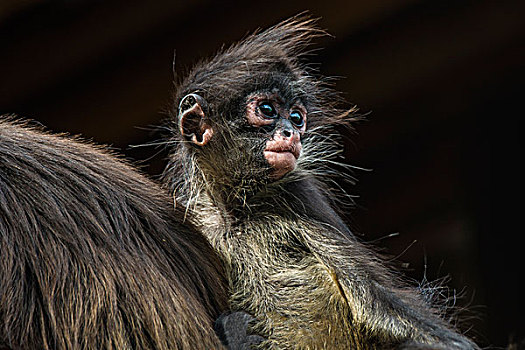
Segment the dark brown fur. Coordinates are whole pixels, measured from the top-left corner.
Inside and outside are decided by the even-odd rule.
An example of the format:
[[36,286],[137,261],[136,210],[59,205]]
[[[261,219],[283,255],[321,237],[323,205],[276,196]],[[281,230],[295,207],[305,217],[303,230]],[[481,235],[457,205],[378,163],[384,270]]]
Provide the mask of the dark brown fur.
[[[412,348],[475,349],[476,345],[457,332],[436,314],[414,288],[407,287],[367,248],[359,242],[336,212],[330,178],[344,175],[333,170],[334,156],[341,151],[334,139],[334,126],[351,121],[352,111],[339,110],[337,95],[320,80],[313,77],[310,69],[299,61],[309,41],[321,33],[310,20],[292,19],[259,34],[252,36],[197,66],[180,85],[175,100],[176,123],[186,124],[174,131],[174,136],[179,142],[165,175],[179,203],[197,211],[206,234],[225,262],[231,289],[230,301],[233,308],[247,310],[258,319],[255,329],[268,339],[261,347],[276,349],[382,349],[402,347]],[[286,102],[301,101],[308,113],[307,130],[301,137],[303,151],[294,170],[277,180],[271,177],[272,169],[262,154],[273,130],[248,124],[247,107],[251,93],[276,93]],[[199,95],[206,103],[194,102],[202,107],[197,114],[189,115],[184,96],[192,93]],[[211,130],[213,136],[200,143],[189,132],[198,134]],[[194,118],[191,125],[185,121]]]
[[227,305],[223,283],[224,279],[221,264],[209,244],[193,225],[180,208],[173,209],[172,202],[157,185],[103,149],[64,136],[52,135],[3,118],[0,122],[0,348],[23,349],[214,349],[222,347],[212,328],[213,321]]

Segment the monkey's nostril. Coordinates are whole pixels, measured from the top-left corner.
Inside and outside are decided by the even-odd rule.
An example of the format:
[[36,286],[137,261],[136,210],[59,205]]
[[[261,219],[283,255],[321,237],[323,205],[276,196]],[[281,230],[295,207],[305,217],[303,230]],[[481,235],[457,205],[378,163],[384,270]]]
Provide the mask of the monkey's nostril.
[[285,130],[287,129],[283,130],[282,134],[284,134],[282,135],[288,138],[291,137],[292,134],[290,130]]

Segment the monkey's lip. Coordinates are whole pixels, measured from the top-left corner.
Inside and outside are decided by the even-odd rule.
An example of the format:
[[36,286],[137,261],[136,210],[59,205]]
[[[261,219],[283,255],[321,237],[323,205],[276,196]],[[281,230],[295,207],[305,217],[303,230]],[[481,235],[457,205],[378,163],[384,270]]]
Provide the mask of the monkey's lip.
[[272,157],[276,157],[282,159],[284,159],[293,158],[294,163],[297,158],[298,158],[291,150],[283,151],[265,150],[264,153],[265,158]]
[[264,156],[268,163],[273,169],[271,177],[275,179],[278,179],[282,177],[287,173],[295,169],[296,165],[296,157],[294,153],[290,151],[280,151],[264,150]]
[[300,154],[300,150],[295,147],[289,147],[278,145],[275,147],[267,147],[264,152],[265,156],[268,153],[289,153],[293,155],[296,160],[298,158]]
[[301,147],[291,142],[284,142],[281,140],[269,140],[267,143],[263,154],[268,163],[273,169],[272,178],[279,179],[287,173],[295,169],[297,160],[301,151]]

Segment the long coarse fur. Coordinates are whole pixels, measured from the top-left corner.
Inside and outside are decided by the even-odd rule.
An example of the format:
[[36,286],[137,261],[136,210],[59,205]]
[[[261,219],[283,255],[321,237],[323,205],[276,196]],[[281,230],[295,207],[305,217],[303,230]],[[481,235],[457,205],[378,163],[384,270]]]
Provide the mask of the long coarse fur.
[[[184,141],[178,130],[174,130],[176,148],[165,174],[178,204],[197,211],[206,234],[225,262],[230,282],[232,308],[250,311],[259,321],[254,328],[268,339],[260,347],[290,349],[328,349],[449,348],[473,349],[477,347],[435,314],[413,288],[406,287],[372,252],[356,239],[336,211],[333,194],[334,161],[341,148],[334,139],[336,126],[347,123],[353,118],[353,110],[340,110],[338,97],[322,80],[313,77],[313,71],[302,63],[307,44],[315,37],[322,34],[309,19],[295,18],[252,36],[198,65],[180,85],[175,98],[175,107],[187,93],[197,93],[208,102],[207,121],[214,129],[213,139],[203,147]],[[302,135],[303,152],[298,160],[296,169],[274,182],[269,175],[270,170],[262,155],[267,136],[249,128],[245,117],[247,99],[250,93],[275,90],[284,96],[285,101],[299,99],[308,111],[306,134]],[[187,181],[180,181],[182,173]]]
[[0,348],[23,349],[215,349],[222,347],[212,328],[213,321],[226,306],[224,277],[220,262],[208,242],[196,229],[181,209],[173,209],[170,200],[157,185],[103,149],[71,138],[42,132],[9,118],[0,121]]

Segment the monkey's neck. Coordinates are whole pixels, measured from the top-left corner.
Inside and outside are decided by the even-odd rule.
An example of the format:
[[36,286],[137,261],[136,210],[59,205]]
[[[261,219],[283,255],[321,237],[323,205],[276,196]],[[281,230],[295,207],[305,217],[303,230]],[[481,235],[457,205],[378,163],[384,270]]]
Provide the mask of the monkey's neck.
[[232,228],[269,217],[279,218],[283,220],[302,221],[307,220],[329,225],[345,235],[351,235],[346,225],[338,214],[333,209],[328,198],[314,178],[305,177],[291,181],[281,181],[267,185],[261,186],[257,190],[244,192],[242,196],[235,196],[229,195],[233,190],[227,190],[213,191],[212,187],[200,192],[191,208],[196,208],[202,222],[218,224],[223,226],[223,231],[227,232]]

